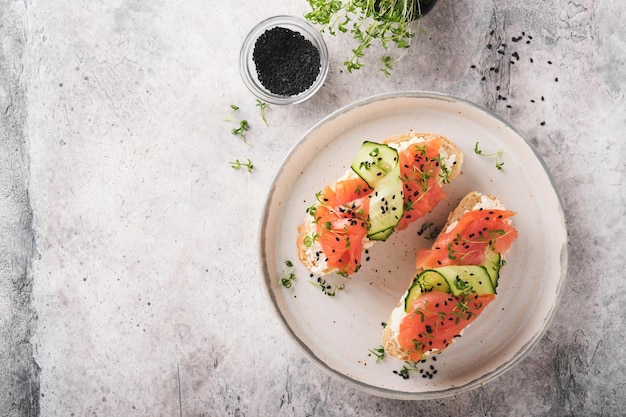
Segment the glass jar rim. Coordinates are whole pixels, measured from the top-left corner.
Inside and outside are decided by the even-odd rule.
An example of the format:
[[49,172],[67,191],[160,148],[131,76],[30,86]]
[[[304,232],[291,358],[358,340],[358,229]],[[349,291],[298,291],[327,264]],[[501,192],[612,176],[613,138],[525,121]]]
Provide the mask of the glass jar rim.
[[[268,103],[282,105],[300,103],[313,96],[322,86],[328,73],[329,61],[328,50],[321,33],[305,20],[296,16],[284,15],[278,15],[266,19],[257,24],[247,35],[240,50],[239,65],[240,74],[245,85],[257,98]],[[256,72],[256,66],[252,57],[255,44],[260,35],[274,27],[283,27],[299,33],[311,42],[319,52],[320,58],[320,70],[313,84],[299,94],[289,96],[274,94],[262,85]]]

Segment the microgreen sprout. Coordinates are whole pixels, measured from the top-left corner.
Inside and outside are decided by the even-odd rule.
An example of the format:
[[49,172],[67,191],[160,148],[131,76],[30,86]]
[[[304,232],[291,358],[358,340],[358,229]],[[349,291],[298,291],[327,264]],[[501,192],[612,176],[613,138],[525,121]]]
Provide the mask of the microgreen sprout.
[[318,277],[316,281],[309,281],[312,285],[320,289],[325,295],[330,296],[336,296],[337,292],[345,290],[345,284],[337,284],[336,281],[334,286],[328,283],[324,278]]
[[261,117],[266,126],[268,126],[268,124],[266,116],[266,110],[269,108],[269,104],[266,103],[261,101],[262,100],[257,99],[256,101],[256,105],[259,109]]
[[318,240],[319,238],[319,234],[315,233],[310,234],[312,235],[306,235],[303,240],[304,245],[308,248],[312,246],[314,242]]
[[480,148],[479,150],[479,142],[476,142],[474,148],[474,152],[475,154],[487,157],[495,157],[495,166],[498,170],[502,170],[503,168],[504,162],[500,161],[503,152],[501,150],[497,152],[485,154]]
[[226,121],[230,121],[234,122],[238,124],[238,126],[232,129],[231,132],[234,135],[240,136],[246,144],[251,145],[247,141],[245,135],[246,131],[250,129],[250,126],[248,121],[244,119],[240,119],[236,118],[236,114],[239,109],[238,105],[232,104],[230,106],[231,112],[229,116],[224,119]]
[[246,131],[249,130],[250,126],[247,120],[241,120],[239,121],[239,125],[237,128],[233,128],[231,131],[232,134],[240,136],[243,139],[244,143],[249,144],[246,139],[245,134]]
[[293,268],[293,264],[290,260],[286,260],[284,263],[288,270],[282,275],[280,279],[280,283],[286,288],[291,288],[293,282],[296,278],[296,276],[292,269]]
[[450,182],[451,169],[444,163],[443,162],[440,154],[436,157],[436,161],[441,170],[441,172],[439,175],[442,184],[449,184]]
[[418,364],[420,362],[412,361],[405,361],[403,366],[401,370],[397,371],[393,371],[393,373],[398,375],[405,379],[405,380],[410,378],[409,372],[414,371],[419,371]]
[[392,168],[391,164],[383,158],[380,154],[380,150],[377,146],[376,148],[369,152],[369,156],[375,161],[364,161],[360,162],[359,167],[360,169],[369,170],[375,167],[382,171],[385,175],[389,173]]
[[248,163],[243,163],[237,159],[233,162],[228,162],[228,164],[230,164],[232,168],[236,170],[240,170],[244,168],[245,167],[246,168],[248,172],[252,172],[254,168],[254,166],[249,158],[248,157],[247,162]]
[[[362,68],[365,64],[361,61],[365,57],[365,53],[377,40],[386,52],[392,44],[398,49],[409,49],[410,41],[418,29],[422,31],[420,24],[422,13],[420,1],[414,0],[308,0],[311,9],[304,17],[311,22],[322,26],[322,30],[334,36],[338,31],[342,33],[350,33],[358,44],[352,51],[352,57],[344,62],[349,73]],[[394,60],[388,53],[381,57],[382,65],[380,69],[385,76],[389,77],[394,65],[401,57]]]
[[423,236],[425,239],[430,240],[435,240],[441,231],[433,225],[435,224],[431,222],[431,223],[423,223],[420,229],[417,233],[419,236]]
[[231,111],[230,115],[223,119],[226,121],[234,121],[236,120],[235,115],[239,108],[237,105],[233,104],[232,104],[228,107],[230,107]]
[[383,346],[379,346],[381,347],[370,349],[369,348],[369,352],[371,352],[376,358],[376,363],[378,363],[384,359],[385,355],[385,350]]

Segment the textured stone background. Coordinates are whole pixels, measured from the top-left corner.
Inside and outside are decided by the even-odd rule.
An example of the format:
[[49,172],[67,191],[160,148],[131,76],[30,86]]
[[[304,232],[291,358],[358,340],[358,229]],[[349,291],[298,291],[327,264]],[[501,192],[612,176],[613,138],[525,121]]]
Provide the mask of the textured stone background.
[[[441,1],[423,23],[428,34],[418,36],[390,79],[382,78],[375,63],[351,75],[341,66],[353,44],[348,37],[327,37],[333,63],[325,86],[311,101],[290,107],[269,109],[270,127],[262,126],[254,100],[239,78],[236,54],[247,31],[262,18],[285,13],[300,15],[308,8],[305,0],[240,1],[23,1],[0,2],[0,416],[292,416],[416,416],[618,416],[626,414],[626,350],[624,346],[626,289],[621,284],[624,268],[624,170],[626,118],[624,88],[626,50],[625,5],[620,0]],[[310,126],[332,111],[371,94],[406,90],[429,90],[452,94],[486,106],[514,125],[544,159],[561,194],[568,220],[570,258],[569,275],[556,317],[536,349],[514,369],[478,390],[437,401],[409,402],[383,399],[363,394],[328,377],[305,359],[277,322],[262,289],[256,243],[264,195],[273,174],[290,148]],[[230,134],[226,118],[231,103],[241,106],[240,116],[251,121],[250,148]],[[250,174],[232,170],[225,162],[250,156],[257,168]]]

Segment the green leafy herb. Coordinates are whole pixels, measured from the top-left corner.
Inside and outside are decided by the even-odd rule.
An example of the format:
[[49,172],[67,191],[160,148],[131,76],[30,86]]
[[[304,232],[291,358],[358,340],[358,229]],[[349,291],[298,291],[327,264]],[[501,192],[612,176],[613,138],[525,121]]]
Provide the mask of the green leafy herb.
[[239,108],[237,105],[233,104],[232,104],[229,106],[231,110],[231,114],[223,120],[229,121],[232,121],[236,120],[235,115]]
[[376,356],[376,363],[377,363],[383,360],[385,356],[385,350],[383,346],[381,344],[381,346],[377,348],[369,349],[369,352]]
[[410,378],[410,377],[409,373],[413,371],[419,371],[418,364],[420,362],[412,361],[405,361],[404,365],[401,370],[397,371],[393,371],[393,373],[398,375],[405,379],[405,380]]
[[446,249],[448,250],[448,254],[447,255],[448,259],[455,260],[457,259],[457,253],[452,247],[452,243],[448,243]]
[[[417,30],[421,30],[420,22],[422,15],[420,2],[416,0],[308,0],[311,9],[304,17],[311,22],[322,26],[322,30],[334,35],[338,32],[351,34],[357,43],[356,47],[352,49],[352,57],[343,63],[350,73],[361,68],[365,65],[362,60],[365,56],[365,52],[377,41],[387,51],[392,45],[399,49],[408,49],[412,38]],[[388,53],[381,57],[382,66],[381,70],[385,76],[389,77],[394,65],[404,54],[394,60]]]
[[281,284],[286,288],[291,288],[293,282],[296,278],[296,277],[295,273],[291,270],[293,268],[293,264],[290,260],[286,260],[284,263],[287,268],[289,268],[289,270],[282,275],[280,279]]
[[318,240],[319,236],[317,233],[313,233],[313,234],[305,236],[303,240],[305,247],[311,247],[311,246],[314,242]]
[[310,283],[321,290],[325,295],[330,296],[336,296],[337,292],[345,290],[345,284],[339,284],[335,283],[334,285],[329,284],[324,278],[318,277],[316,281],[310,281]]
[[501,158],[503,153],[501,150],[497,152],[491,153],[483,153],[483,152],[479,147],[479,142],[475,142],[474,150],[475,154],[487,157],[495,157],[495,166],[498,170],[502,170],[503,168],[504,162],[500,161],[500,157]]
[[249,144],[246,139],[245,134],[246,131],[249,130],[250,126],[247,120],[241,120],[240,122],[239,120],[239,125],[237,128],[233,128],[231,131],[232,134],[240,136],[243,139],[244,143]]
[[231,114],[223,120],[227,121],[231,121],[238,124],[238,126],[232,129],[231,132],[234,135],[240,136],[246,144],[250,145],[247,140],[245,135],[246,131],[250,129],[250,126],[248,121],[244,119],[240,120],[241,119],[236,118],[236,114],[239,109],[238,105],[230,104]]
[[453,283],[455,287],[460,293],[460,294],[464,296],[469,294],[471,293],[475,293],[472,286],[457,276]]
[[[457,303],[455,307],[450,314],[457,317],[455,319],[455,324],[459,324],[461,320],[470,320],[476,313],[470,309],[465,300],[465,297],[458,297]],[[476,308],[479,309],[482,307],[482,303]]]
[[369,152],[369,156],[374,159],[374,162],[370,161],[364,161],[360,162],[359,167],[360,169],[369,170],[373,167],[377,168],[385,174],[388,174],[392,168],[391,164],[390,164],[381,157],[379,157],[380,153],[380,148],[376,147]]
[[233,162],[228,162],[228,164],[230,164],[232,168],[236,170],[240,170],[245,167],[246,168],[248,172],[252,172],[254,168],[254,166],[249,158],[248,160],[247,158],[247,163],[243,163],[237,159]]
[[447,165],[443,163],[441,156],[442,155],[438,155],[436,158],[437,163],[441,170],[441,174],[440,172],[439,177],[441,180],[442,184],[449,184],[450,182],[450,177],[451,171],[447,166]]
[[432,222],[430,223],[423,223],[420,229],[417,233],[420,237],[422,234],[425,239],[430,240],[435,240],[439,234],[440,233],[440,229],[436,228]]
[[269,104],[266,103],[261,101],[262,100],[257,99],[256,102],[256,106],[259,108],[261,117],[267,127],[268,125],[268,124],[266,116],[266,110],[269,108]]
[[316,215],[318,205],[316,204],[314,204],[312,205],[306,209],[306,213],[313,217],[315,217],[315,213]]
[[[427,360],[427,356],[423,355],[421,360],[415,361],[410,360],[404,362],[403,368],[398,371],[393,371],[393,373],[398,375],[404,379],[409,379],[411,373],[417,373],[423,378],[432,379],[438,372],[435,368],[434,364],[426,365]],[[434,363],[436,360],[436,356],[431,356],[431,359]]]

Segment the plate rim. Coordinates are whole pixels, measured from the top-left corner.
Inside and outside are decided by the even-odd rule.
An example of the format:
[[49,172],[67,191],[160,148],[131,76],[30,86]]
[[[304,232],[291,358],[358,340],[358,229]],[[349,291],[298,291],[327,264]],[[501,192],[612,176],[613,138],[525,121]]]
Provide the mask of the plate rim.
[[[507,121],[487,108],[466,99],[443,93],[431,91],[400,91],[373,95],[354,101],[335,110],[319,120],[306,130],[292,146],[272,176],[264,201],[259,227],[258,246],[264,291],[272,305],[272,308],[283,328],[305,356],[319,369],[336,380],[360,391],[379,397],[403,400],[424,400],[439,399],[456,395],[478,388],[493,380],[513,368],[528,356],[548,329],[560,304],[567,277],[569,250],[569,236],[567,232],[567,217],[562,199],[547,164],[525,137]],[[281,174],[287,162],[312,133],[327,123],[346,113],[353,111],[358,108],[380,101],[403,98],[414,99],[431,99],[466,105],[499,122],[522,140],[524,145],[530,150],[540,164],[548,178],[550,187],[556,198],[557,207],[563,221],[563,240],[559,256],[560,275],[555,290],[555,297],[541,328],[537,333],[518,349],[511,360],[502,364],[492,371],[461,386],[438,390],[419,392],[403,391],[370,385],[334,369],[321,360],[295,333],[287,321],[277,302],[272,290],[265,250],[267,220],[269,215],[271,203]]]

